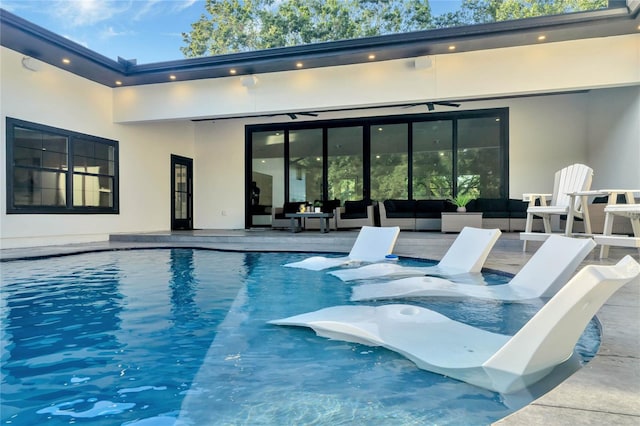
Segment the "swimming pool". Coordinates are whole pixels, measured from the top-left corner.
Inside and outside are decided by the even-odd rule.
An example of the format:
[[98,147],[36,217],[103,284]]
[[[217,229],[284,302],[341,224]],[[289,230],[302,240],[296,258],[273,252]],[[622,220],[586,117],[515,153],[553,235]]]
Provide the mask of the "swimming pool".
[[[411,362],[391,351],[316,337],[312,330],[269,326],[266,321],[348,302],[350,286],[325,273],[280,267],[285,263],[303,259],[310,254],[229,252],[182,249],[160,249],[103,252],[43,259],[2,263],[1,319],[2,423],[16,425],[81,423],[91,425],[231,425],[368,424],[372,425],[489,424],[530,402],[530,396],[509,401],[498,394],[419,369]],[[505,304],[487,301],[426,299],[414,302],[464,322],[496,332],[514,334],[537,310],[540,304]],[[599,341],[599,329],[593,320],[576,347],[583,360],[595,354]],[[487,279],[504,283],[509,277],[491,273]],[[401,264],[426,264],[418,260],[400,259]]]

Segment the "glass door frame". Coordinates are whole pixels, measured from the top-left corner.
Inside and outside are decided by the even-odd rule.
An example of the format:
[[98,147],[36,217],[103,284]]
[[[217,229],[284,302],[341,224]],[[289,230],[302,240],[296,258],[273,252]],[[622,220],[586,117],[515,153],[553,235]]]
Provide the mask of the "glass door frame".
[[[193,230],[193,159],[172,154],[171,157],[171,230]],[[177,218],[176,215],[176,192],[186,192],[187,210],[186,218]],[[186,166],[186,191],[177,191],[176,186],[176,166]]]

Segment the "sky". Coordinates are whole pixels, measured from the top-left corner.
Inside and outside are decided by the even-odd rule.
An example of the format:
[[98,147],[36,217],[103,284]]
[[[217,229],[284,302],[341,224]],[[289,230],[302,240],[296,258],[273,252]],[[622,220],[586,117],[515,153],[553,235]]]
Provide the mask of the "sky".
[[[136,59],[138,64],[153,63],[181,59],[185,57],[179,49],[185,45],[181,33],[191,31],[191,24],[197,21],[205,11],[205,0],[0,0],[0,7],[24,19],[75,42],[113,60],[121,57],[128,60]],[[430,3],[433,16],[458,9],[462,0],[431,0]]]

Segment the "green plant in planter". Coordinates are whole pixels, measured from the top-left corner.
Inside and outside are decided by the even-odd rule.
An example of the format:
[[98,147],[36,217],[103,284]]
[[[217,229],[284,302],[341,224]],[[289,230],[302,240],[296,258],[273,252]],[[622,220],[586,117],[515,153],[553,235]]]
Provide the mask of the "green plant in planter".
[[447,201],[449,201],[453,204],[458,207],[458,211],[466,211],[466,206],[468,203],[476,198],[473,194],[466,192],[464,193],[460,193],[455,197],[452,198]]

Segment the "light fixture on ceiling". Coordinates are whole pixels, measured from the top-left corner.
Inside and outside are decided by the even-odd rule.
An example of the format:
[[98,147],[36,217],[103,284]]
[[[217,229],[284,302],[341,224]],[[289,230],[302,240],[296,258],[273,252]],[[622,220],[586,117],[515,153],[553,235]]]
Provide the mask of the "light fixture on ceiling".
[[33,58],[28,56],[24,56],[22,59],[22,64],[23,68],[24,68],[31,71],[36,72],[40,70],[40,65],[37,60]]
[[63,58],[62,61],[64,64],[68,64],[67,65],[71,63],[71,60],[67,58]]

